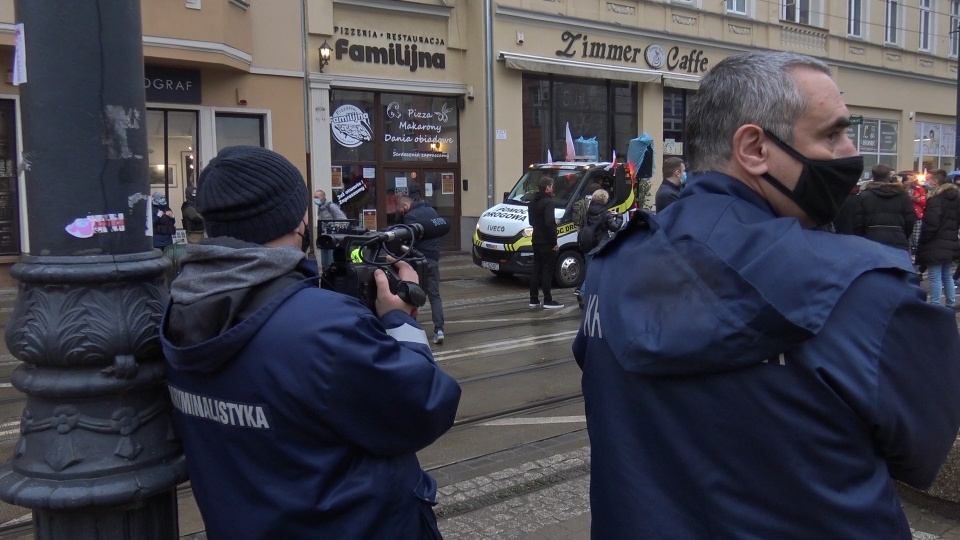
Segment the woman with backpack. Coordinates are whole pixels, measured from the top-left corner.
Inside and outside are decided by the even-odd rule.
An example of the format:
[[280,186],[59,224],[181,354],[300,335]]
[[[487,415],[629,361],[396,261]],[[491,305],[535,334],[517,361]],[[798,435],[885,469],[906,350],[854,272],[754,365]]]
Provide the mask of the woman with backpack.
[[578,235],[578,243],[580,248],[585,255],[585,260],[591,259],[590,252],[607,241],[611,233],[619,229],[622,225],[622,216],[617,215],[606,208],[609,198],[609,194],[606,190],[601,188],[593,192],[583,225]]

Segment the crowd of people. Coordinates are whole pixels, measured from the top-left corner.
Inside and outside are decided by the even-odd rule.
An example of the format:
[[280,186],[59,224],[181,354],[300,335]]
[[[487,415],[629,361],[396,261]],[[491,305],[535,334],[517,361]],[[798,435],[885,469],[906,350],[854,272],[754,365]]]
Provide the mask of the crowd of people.
[[960,269],[954,272],[953,267],[960,255],[960,190],[943,169],[930,170],[924,175],[897,175],[890,166],[880,164],[872,167],[870,180],[857,186],[846,200],[833,224],[837,233],[861,236],[910,253],[918,273],[928,277],[929,303],[956,309],[956,283]]
[[[911,538],[893,480],[928,488],[956,439],[960,416],[960,337],[953,312],[931,304],[957,305],[950,267],[960,253],[960,192],[942,171],[901,183],[887,166],[873,167],[871,180],[855,190],[864,165],[847,133],[851,116],[825,62],[790,52],[756,51],[732,55],[713,65],[690,104],[686,129],[690,176],[683,161],[669,161],[656,214],[640,212],[626,224],[606,209],[606,190],[589,190],[576,210],[591,264],[580,294],[591,299],[572,349],[580,368],[591,449],[591,533],[593,538]],[[319,267],[303,251],[309,204],[305,180],[293,164],[272,150],[241,146],[224,148],[201,172],[195,203],[207,239],[189,245],[160,328],[171,396],[195,497],[210,538],[440,538],[435,515],[437,484],[420,466],[416,454],[452,427],[462,389],[435,361],[417,314],[429,294],[437,345],[443,342],[443,312],[439,297],[439,246],[422,245],[429,269],[423,293],[414,268],[402,261],[388,261],[375,272],[376,305],[319,287]],[[535,266],[530,285],[530,308],[559,308],[550,287],[557,242],[552,180],[544,178],[530,207]],[[397,216],[406,224],[441,219],[424,200],[400,197]],[[913,263],[926,266],[931,292],[927,301]],[[156,219],[171,218],[160,196],[155,198]],[[322,191],[313,195],[319,212],[331,210]]]

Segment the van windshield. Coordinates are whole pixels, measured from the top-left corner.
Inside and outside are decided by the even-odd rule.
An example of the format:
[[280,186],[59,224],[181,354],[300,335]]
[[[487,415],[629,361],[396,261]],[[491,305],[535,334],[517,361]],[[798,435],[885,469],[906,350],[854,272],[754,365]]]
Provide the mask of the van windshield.
[[538,191],[538,183],[543,178],[549,178],[554,180],[554,191],[553,195],[554,203],[557,208],[565,207],[570,197],[574,192],[584,174],[585,170],[552,169],[530,169],[522,176],[507,197],[507,201],[528,204],[533,201],[534,196]]

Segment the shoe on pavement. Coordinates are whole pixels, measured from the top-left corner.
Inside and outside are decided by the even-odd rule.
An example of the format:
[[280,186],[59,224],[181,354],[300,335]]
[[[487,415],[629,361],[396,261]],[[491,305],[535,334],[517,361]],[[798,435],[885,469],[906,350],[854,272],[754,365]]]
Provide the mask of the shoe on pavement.
[[540,308],[542,306],[541,305],[538,300],[537,302],[532,301],[529,303],[529,307],[532,309]]
[[545,301],[542,306],[546,309],[559,309],[564,307],[564,304],[561,304],[554,301]]
[[444,340],[444,334],[442,330],[437,330],[433,338],[433,343],[436,344],[443,344]]

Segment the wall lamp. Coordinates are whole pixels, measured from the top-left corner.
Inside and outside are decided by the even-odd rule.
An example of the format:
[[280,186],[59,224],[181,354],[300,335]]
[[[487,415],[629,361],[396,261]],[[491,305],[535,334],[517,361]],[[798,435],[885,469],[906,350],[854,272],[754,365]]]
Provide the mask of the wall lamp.
[[325,66],[329,64],[332,50],[326,40],[325,40],[319,48],[319,72],[322,73]]

